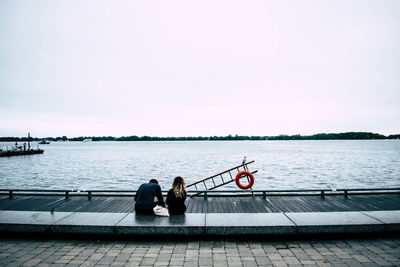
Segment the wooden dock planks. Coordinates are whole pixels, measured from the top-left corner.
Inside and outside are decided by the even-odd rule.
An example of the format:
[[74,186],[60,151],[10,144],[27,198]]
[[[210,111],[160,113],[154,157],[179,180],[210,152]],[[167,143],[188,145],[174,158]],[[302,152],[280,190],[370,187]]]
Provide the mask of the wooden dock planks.
[[[347,198],[343,196],[327,196],[324,198],[317,196],[271,196],[264,199],[260,197],[209,197],[207,200],[202,197],[188,198],[186,201],[188,213],[268,213],[291,212],[363,211],[384,210],[400,210],[400,194],[379,194],[375,195],[352,195]],[[61,196],[26,196],[16,195],[12,200],[2,195],[0,199],[0,210],[51,211],[49,210],[68,212],[133,212],[134,208],[134,201],[133,197],[113,197],[109,196],[105,197],[95,196],[90,200],[82,196],[71,196],[68,200]]]

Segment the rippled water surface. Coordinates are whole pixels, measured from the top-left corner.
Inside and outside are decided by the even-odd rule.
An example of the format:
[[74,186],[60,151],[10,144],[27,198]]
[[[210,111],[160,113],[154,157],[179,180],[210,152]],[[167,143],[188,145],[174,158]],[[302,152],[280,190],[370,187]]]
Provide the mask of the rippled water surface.
[[[251,171],[258,170],[255,179],[254,189],[342,188],[393,187],[400,187],[400,140],[368,140],[364,141],[206,141],[184,142],[57,142],[40,146],[45,150],[45,154],[0,158],[0,188],[79,189],[125,189],[136,190],[138,186],[152,178],[157,178],[164,190],[169,188],[175,176],[180,175],[189,183],[202,179],[240,164],[244,155],[249,160],[256,160],[249,167]],[[220,189],[238,189],[233,183]],[[3,147],[8,144],[0,143]]]

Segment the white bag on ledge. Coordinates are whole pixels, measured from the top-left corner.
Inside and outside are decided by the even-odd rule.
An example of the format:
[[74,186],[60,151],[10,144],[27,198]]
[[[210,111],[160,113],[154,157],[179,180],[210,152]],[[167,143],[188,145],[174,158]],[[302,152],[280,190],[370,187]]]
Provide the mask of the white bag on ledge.
[[155,214],[155,215],[160,216],[169,216],[169,214],[168,209],[158,205],[154,207],[153,210]]

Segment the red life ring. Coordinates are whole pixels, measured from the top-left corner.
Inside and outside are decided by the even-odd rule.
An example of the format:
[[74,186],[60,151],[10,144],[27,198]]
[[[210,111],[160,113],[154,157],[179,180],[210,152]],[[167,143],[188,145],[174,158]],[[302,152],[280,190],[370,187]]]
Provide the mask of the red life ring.
[[[238,187],[243,189],[247,189],[253,186],[255,179],[254,181],[254,177],[251,172],[247,171],[240,171],[236,176],[235,181]],[[250,180],[249,184],[245,185],[241,184],[240,182],[240,178],[245,175],[247,175],[250,179]]]

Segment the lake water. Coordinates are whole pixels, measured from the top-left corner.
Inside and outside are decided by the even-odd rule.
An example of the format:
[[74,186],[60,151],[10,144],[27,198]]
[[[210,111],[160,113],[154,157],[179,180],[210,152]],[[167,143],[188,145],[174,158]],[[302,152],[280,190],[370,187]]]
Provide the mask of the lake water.
[[[41,155],[18,156],[0,158],[0,188],[49,189],[109,189],[136,190],[138,186],[152,178],[158,179],[164,191],[170,188],[173,178],[178,175],[183,177],[188,184],[241,164],[244,155],[249,160],[255,160],[255,163],[249,165],[250,171],[259,170],[255,175],[254,190],[269,189],[340,188],[400,187],[400,140],[333,141],[209,141],[174,142],[53,142],[49,145],[40,145],[46,152]],[[235,183],[220,188],[220,190],[237,190]],[[8,143],[0,143],[4,147]]]

